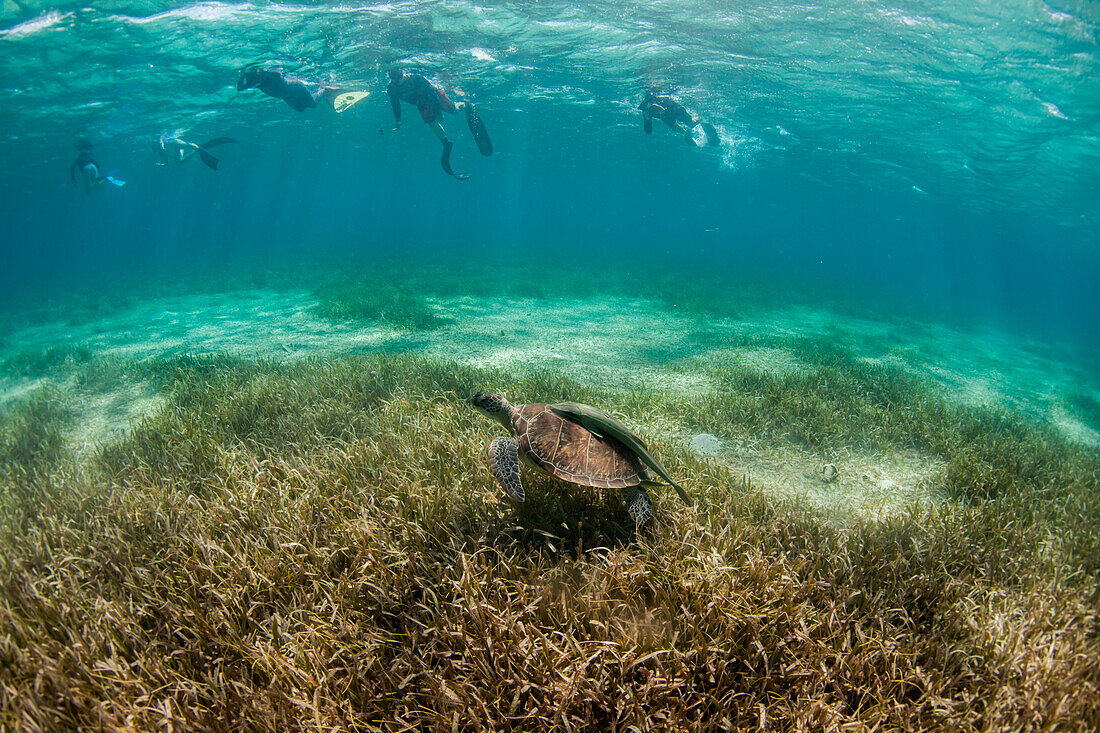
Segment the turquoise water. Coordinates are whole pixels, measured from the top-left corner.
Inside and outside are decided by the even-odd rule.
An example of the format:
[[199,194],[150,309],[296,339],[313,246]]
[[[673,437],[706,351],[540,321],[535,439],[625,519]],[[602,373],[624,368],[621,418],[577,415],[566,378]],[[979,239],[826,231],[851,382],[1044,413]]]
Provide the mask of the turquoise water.
[[[644,3],[414,2],[371,5],[318,3],[5,2],[0,13],[0,164],[4,169],[0,279],[8,296],[69,282],[235,257],[287,264],[317,253],[411,253],[432,260],[440,251],[473,259],[550,254],[572,260],[597,252],[631,261],[679,263],[736,278],[744,269],[790,275],[921,307],[1088,342],[1100,323],[1100,81],[1096,61],[1100,14],[1094,2],[1001,2]],[[471,173],[470,181],[453,181],[440,171],[438,143],[406,104],[404,129],[394,133],[385,91],[386,70],[398,65],[421,72],[456,98],[475,101],[496,143],[493,157],[478,156],[461,115],[447,115],[455,169]],[[301,113],[257,91],[236,91],[237,69],[249,63],[277,64],[303,78],[372,92],[372,96],[341,116],[323,107]],[[691,149],[661,125],[647,138],[636,105],[651,84],[671,91],[720,132],[721,147]],[[232,135],[240,144],[220,147],[217,173],[194,162],[159,168],[149,145],[166,132],[197,141]],[[68,179],[74,139],[90,138],[101,166],[128,184],[88,196]]]
[[[0,0],[0,731],[27,730],[1099,730],[1100,644],[1095,611],[1100,593],[1100,2],[1019,0],[524,2],[201,2]],[[385,85],[395,66],[422,74],[457,101],[475,102],[495,147],[481,155],[461,113],[444,116],[460,181],[442,171],[440,143],[408,103],[396,131]],[[369,96],[341,114],[327,101],[301,112],[254,89],[238,91],[238,70],[253,63]],[[690,145],[659,122],[647,136],[638,104],[652,87],[672,93],[716,130],[719,146]],[[652,519],[634,491],[605,490],[608,464],[626,484],[639,440],[692,501],[654,485]],[[556,404],[541,425],[487,421],[469,398],[484,389],[517,404],[579,402],[612,415]],[[163,161],[153,146],[174,137],[193,143],[232,137],[209,150],[219,164]],[[82,142],[110,181],[90,192],[70,177]],[[512,503],[517,475],[528,498]]]

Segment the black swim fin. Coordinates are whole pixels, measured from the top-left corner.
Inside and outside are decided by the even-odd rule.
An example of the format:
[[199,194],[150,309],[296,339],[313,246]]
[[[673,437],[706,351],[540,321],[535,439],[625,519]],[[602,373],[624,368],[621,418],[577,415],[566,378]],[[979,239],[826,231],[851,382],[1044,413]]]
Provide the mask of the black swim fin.
[[707,145],[713,147],[718,147],[720,144],[720,139],[717,130],[712,124],[703,122],[705,123],[699,123],[704,132],[706,137]]
[[218,170],[218,159],[201,148],[197,148],[197,151],[203,163],[213,170]]
[[468,174],[460,173],[455,173],[452,169],[450,163],[450,154],[454,144],[450,140],[446,140],[443,144],[443,149],[441,157],[441,166],[445,172],[458,180],[465,180],[469,178]]
[[206,149],[216,146],[229,143],[238,143],[236,139],[229,137],[217,137],[201,145],[200,147]]
[[481,154],[488,157],[493,153],[493,145],[486,128],[483,122],[471,103],[467,102],[464,104],[468,126],[473,137]]

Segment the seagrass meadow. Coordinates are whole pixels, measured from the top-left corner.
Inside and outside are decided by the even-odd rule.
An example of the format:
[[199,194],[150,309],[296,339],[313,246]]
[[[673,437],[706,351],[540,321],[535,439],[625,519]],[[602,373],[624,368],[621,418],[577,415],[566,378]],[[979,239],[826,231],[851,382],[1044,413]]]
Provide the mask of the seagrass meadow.
[[[76,351],[20,355],[19,365],[51,382],[7,403],[0,428],[0,583],[0,726],[13,730],[531,730],[1090,730],[1100,724],[1100,636],[1096,627],[1100,562],[1100,462],[1095,451],[1009,413],[957,405],[899,367],[863,363],[835,343],[795,339],[785,345],[808,359],[803,368],[784,375],[747,366],[730,351],[707,359],[714,390],[692,398],[661,390],[594,387],[553,370],[479,367],[409,354],[312,358],[294,361],[228,356],[179,356],[130,361]],[[483,458],[493,427],[466,404],[468,394],[483,387],[511,395],[586,402],[627,416],[696,501],[689,509],[670,492],[654,491],[658,518],[636,532],[617,494],[571,486],[528,470],[526,504],[506,505]],[[915,449],[943,459],[935,480],[939,499],[897,507],[886,519],[844,515],[769,494],[728,460],[699,453],[677,437],[684,429],[730,440],[751,432],[771,450]],[[88,399],[121,383],[140,384],[160,398],[146,415],[78,461],[71,446],[73,393]]]

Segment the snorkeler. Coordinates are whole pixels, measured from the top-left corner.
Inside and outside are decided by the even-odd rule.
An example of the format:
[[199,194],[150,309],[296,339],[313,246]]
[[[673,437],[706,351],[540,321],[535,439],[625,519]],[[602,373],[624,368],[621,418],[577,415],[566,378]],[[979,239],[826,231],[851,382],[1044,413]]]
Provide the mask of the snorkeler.
[[704,122],[697,116],[690,112],[681,104],[670,96],[650,90],[638,107],[643,113],[643,128],[647,135],[652,133],[652,120],[656,118],[662,120],[670,128],[680,133],[688,143],[696,145],[693,131],[695,126],[700,126],[706,137],[707,145],[716,147],[721,143],[717,131],[712,124]]
[[335,111],[339,113],[344,111],[368,96],[369,92],[344,92],[339,88],[320,83],[316,92],[311,92],[307,83],[297,77],[286,77],[280,67],[258,67],[252,66],[241,70],[237,84],[238,91],[255,88],[268,95],[284,101],[297,111],[316,108],[322,100],[331,100]]
[[415,105],[425,123],[429,125],[442,144],[441,166],[446,173],[459,180],[468,179],[468,174],[454,172],[450,165],[450,155],[453,144],[446,134],[441,122],[443,112],[455,112],[460,109],[465,109],[468,125],[481,153],[487,156],[492,154],[492,144],[484,124],[469,102],[454,103],[443,91],[431,84],[424,76],[394,69],[389,72],[390,81],[387,90],[395,120],[394,131],[400,128],[402,101]]
[[205,165],[212,170],[218,170],[218,159],[207,152],[207,148],[238,142],[230,137],[217,137],[200,145],[188,142],[178,137],[165,133],[153,142],[153,151],[160,160],[156,165],[163,166],[172,163],[178,165],[196,153]]
[[84,189],[86,193],[90,194],[98,190],[104,182],[108,182],[118,187],[124,186],[126,182],[117,179],[110,175],[100,175],[99,166],[91,152],[92,145],[87,139],[81,139],[75,143],[78,153],[76,158],[70,165],[70,178],[75,183],[78,173]]

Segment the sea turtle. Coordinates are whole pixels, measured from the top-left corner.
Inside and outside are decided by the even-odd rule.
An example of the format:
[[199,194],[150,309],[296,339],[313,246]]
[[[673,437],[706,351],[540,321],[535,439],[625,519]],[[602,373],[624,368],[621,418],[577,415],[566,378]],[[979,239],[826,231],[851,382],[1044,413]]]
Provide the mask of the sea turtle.
[[643,484],[654,484],[654,473],[669,483],[689,506],[692,500],[650,453],[642,441],[623,423],[597,408],[573,402],[550,404],[535,403],[512,406],[500,395],[479,392],[470,399],[476,408],[508,429],[513,437],[495,437],[488,446],[489,463],[504,492],[516,501],[525,501],[525,495],[520,477],[519,460],[521,456],[537,467],[565,481],[598,488],[619,489],[633,519],[639,527],[653,515],[653,506]]

